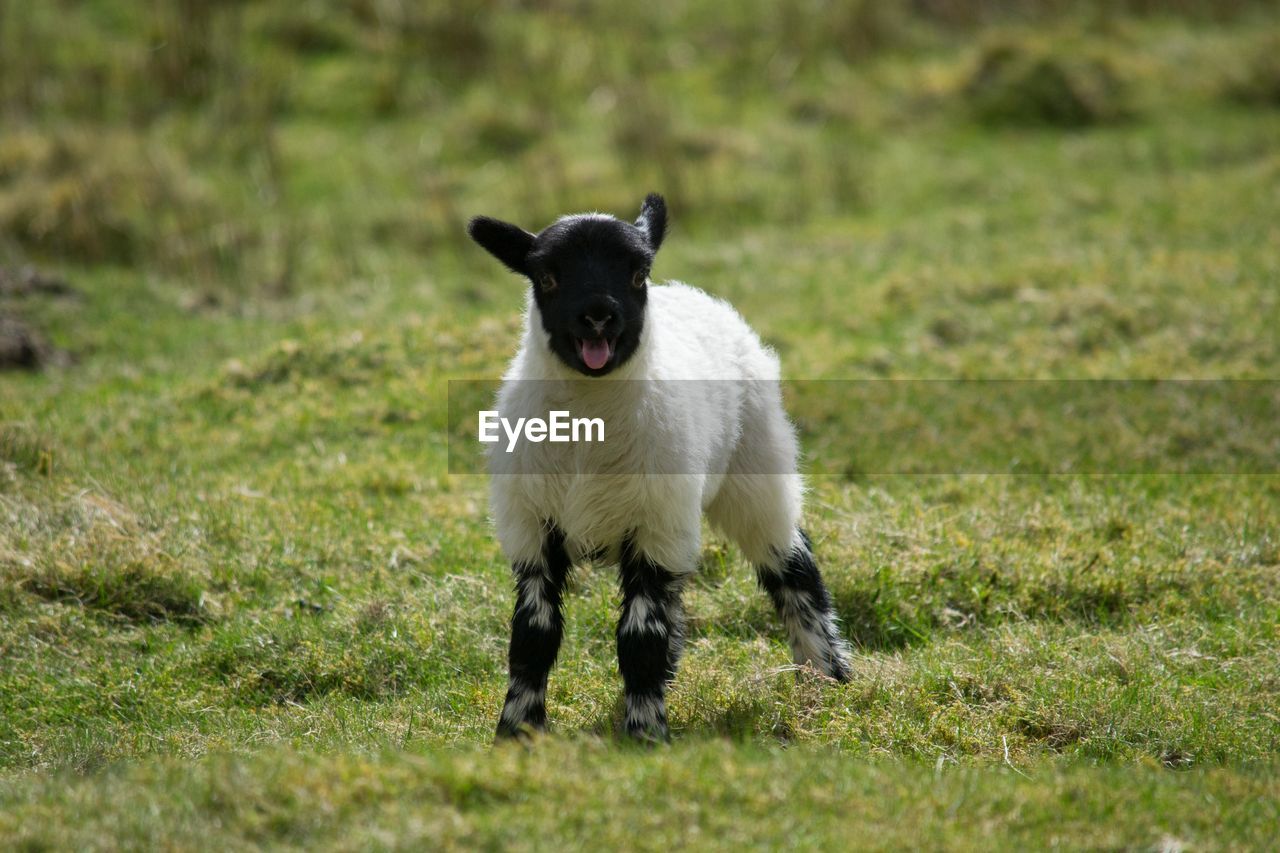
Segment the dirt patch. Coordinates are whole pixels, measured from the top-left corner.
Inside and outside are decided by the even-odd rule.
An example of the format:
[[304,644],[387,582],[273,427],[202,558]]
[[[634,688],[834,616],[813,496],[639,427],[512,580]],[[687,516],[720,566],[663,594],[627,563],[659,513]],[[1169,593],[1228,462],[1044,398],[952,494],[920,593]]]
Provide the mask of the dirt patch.
[[0,371],[11,370],[39,370],[47,366],[57,366],[69,364],[70,359],[66,353],[54,347],[37,331],[18,319],[0,314]]
[[57,276],[43,273],[30,265],[19,267],[8,267],[0,266],[0,298],[10,298],[14,299],[36,296],[63,297],[80,297],[79,292],[63,279]]
[[47,366],[64,366],[71,362],[68,354],[50,344],[46,337],[29,323],[17,316],[12,307],[14,303],[37,298],[79,298],[80,293],[61,277],[43,273],[31,266],[0,266],[0,370],[39,370]]

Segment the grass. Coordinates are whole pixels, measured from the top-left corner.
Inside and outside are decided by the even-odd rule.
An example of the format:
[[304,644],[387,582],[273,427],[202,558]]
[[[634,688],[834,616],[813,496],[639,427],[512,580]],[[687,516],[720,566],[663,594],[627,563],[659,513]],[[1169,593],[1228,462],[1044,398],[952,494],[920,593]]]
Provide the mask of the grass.
[[[489,747],[501,694],[511,582],[486,521],[484,479],[449,471],[447,380],[498,376],[517,332],[522,287],[464,244],[460,222],[481,211],[536,226],[565,209],[632,210],[649,188],[669,191],[675,228],[654,269],[730,299],[781,354],[788,378],[823,380],[934,379],[1276,378],[1280,112],[1237,93],[1276,21],[1249,3],[1212,18],[1113,13],[996,15],[850,17],[762,42],[738,15],[690,3],[671,12],[531,16],[395,18],[357,1],[333,15],[249,3],[195,22],[138,22],[130,5],[102,1],[50,16],[6,6],[0,40],[9,49],[59,30],[78,50],[4,50],[2,151],[33,152],[42,168],[0,177],[0,211],[72,211],[44,231],[3,229],[0,256],[59,273],[81,296],[0,293],[0,314],[18,314],[71,356],[69,365],[0,376],[0,836],[26,847],[214,846],[820,846],[860,839],[877,847],[1267,847],[1278,815],[1275,756],[1280,745],[1280,481],[1266,424],[1215,438],[1194,475],[1152,465],[1121,475],[891,474],[848,455],[850,433],[974,415],[938,396],[870,418],[848,395],[796,403],[814,474],[807,521],[856,656],[852,683],[836,687],[792,668],[780,629],[739,555],[710,532],[688,601],[690,648],[670,700],[675,744],[647,752],[621,742],[613,641],[617,581],[608,567],[578,569],[549,704],[555,733],[526,750]],[[1071,130],[1035,122],[976,120],[967,87],[988,45],[1024,39],[1059,56],[1108,55],[1133,109],[1121,120]],[[117,180],[87,182],[95,208],[52,207],[50,185],[104,174],[163,175],[150,202],[112,196]],[[1164,452],[1132,426],[1082,437],[1085,459]],[[163,36],[171,26],[212,27],[220,50]],[[920,465],[957,461],[936,443],[916,455]],[[98,128],[108,145],[101,161],[82,153]],[[141,59],[153,39],[186,53]],[[559,31],[590,34],[558,53]]]
[[[20,842],[42,838],[27,827],[72,808],[82,820],[65,838],[90,850],[111,843],[150,846],[158,836],[177,846],[204,846],[212,836],[231,849],[322,844],[344,850],[374,846],[535,849],[548,842],[547,802],[593,805],[562,811],[553,829],[557,838],[570,845],[661,850],[686,846],[831,847],[857,837],[876,850],[924,846],[980,850],[999,843],[1012,846],[1171,847],[1224,832],[1239,845],[1267,846],[1277,817],[1275,781],[1260,774],[1220,768],[1189,776],[1146,767],[1125,772],[1046,766],[1032,778],[1011,773],[843,760],[835,754],[806,754],[802,763],[783,753],[711,741],[651,756],[617,751],[597,744],[541,743],[530,753],[505,748],[487,756],[424,754],[413,749],[323,758],[270,747],[253,758],[218,757],[189,764],[170,761],[114,770],[91,779],[52,779],[20,796],[0,790],[0,803],[27,822],[13,837]],[[669,807],[655,814],[654,791],[662,791]],[[188,801],[163,795],[175,785],[191,795]]]

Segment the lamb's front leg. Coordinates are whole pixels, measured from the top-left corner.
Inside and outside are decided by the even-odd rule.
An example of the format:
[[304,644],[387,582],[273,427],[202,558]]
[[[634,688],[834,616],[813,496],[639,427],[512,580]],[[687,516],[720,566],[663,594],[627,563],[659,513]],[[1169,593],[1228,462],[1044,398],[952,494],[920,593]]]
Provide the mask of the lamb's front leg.
[[553,527],[545,536],[540,560],[518,563],[513,566],[517,595],[513,616],[509,657],[509,686],[497,726],[497,737],[512,737],[532,729],[546,729],[545,697],[549,672],[555,663],[563,632],[562,596],[570,566],[562,532]]
[[643,740],[665,740],[669,738],[665,701],[667,687],[675,675],[683,641],[683,617],[680,600],[682,576],[668,570],[642,554],[630,539],[623,544],[620,570],[623,595],[622,611],[617,630],[618,659],[625,690],[625,729],[628,735]]

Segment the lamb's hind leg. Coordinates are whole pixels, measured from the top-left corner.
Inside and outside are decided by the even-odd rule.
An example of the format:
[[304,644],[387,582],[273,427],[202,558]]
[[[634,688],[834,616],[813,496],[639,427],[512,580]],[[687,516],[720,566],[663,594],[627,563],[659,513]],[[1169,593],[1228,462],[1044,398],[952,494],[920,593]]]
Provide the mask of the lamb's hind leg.
[[553,527],[546,534],[540,559],[518,563],[513,566],[517,587],[517,597],[513,615],[509,656],[509,686],[497,726],[497,737],[514,737],[531,729],[541,730],[546,728],[545,697],[549,673],[555,662],[563,632],[562,596],[571,562],[564,547],[564,534]]
[[665,701],[667,687],[675,675],[683,642],[683,623],[680,599],[681,576],[667,570],[641,553],[629,538],[623,545],[620,569],[623,595],[622,611],[617,630],[618,659],[625,690],[625,729],[628,735],[641,740],[665,740],[669,738]]
[[807,535],[798,529],[788,549],[774,551],[775,556],[770,562],[757,565],[757,576],[760,585],[770,596],[787,630],[795,663],[808,664],[838,681],[847,681],[850,675],[849,648],[839,631],[830,597],[813,556],[811,543]]

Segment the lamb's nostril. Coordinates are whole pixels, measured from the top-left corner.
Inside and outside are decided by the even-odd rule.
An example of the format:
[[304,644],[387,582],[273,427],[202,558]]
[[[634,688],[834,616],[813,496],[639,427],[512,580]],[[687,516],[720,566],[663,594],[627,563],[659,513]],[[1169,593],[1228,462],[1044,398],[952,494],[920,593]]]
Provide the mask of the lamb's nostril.
[[613,318],[613,314],[608,314],[602,319],[598,319],[589,314],[583,314],[582,319],[598,333],[603,331],[605,327]]

